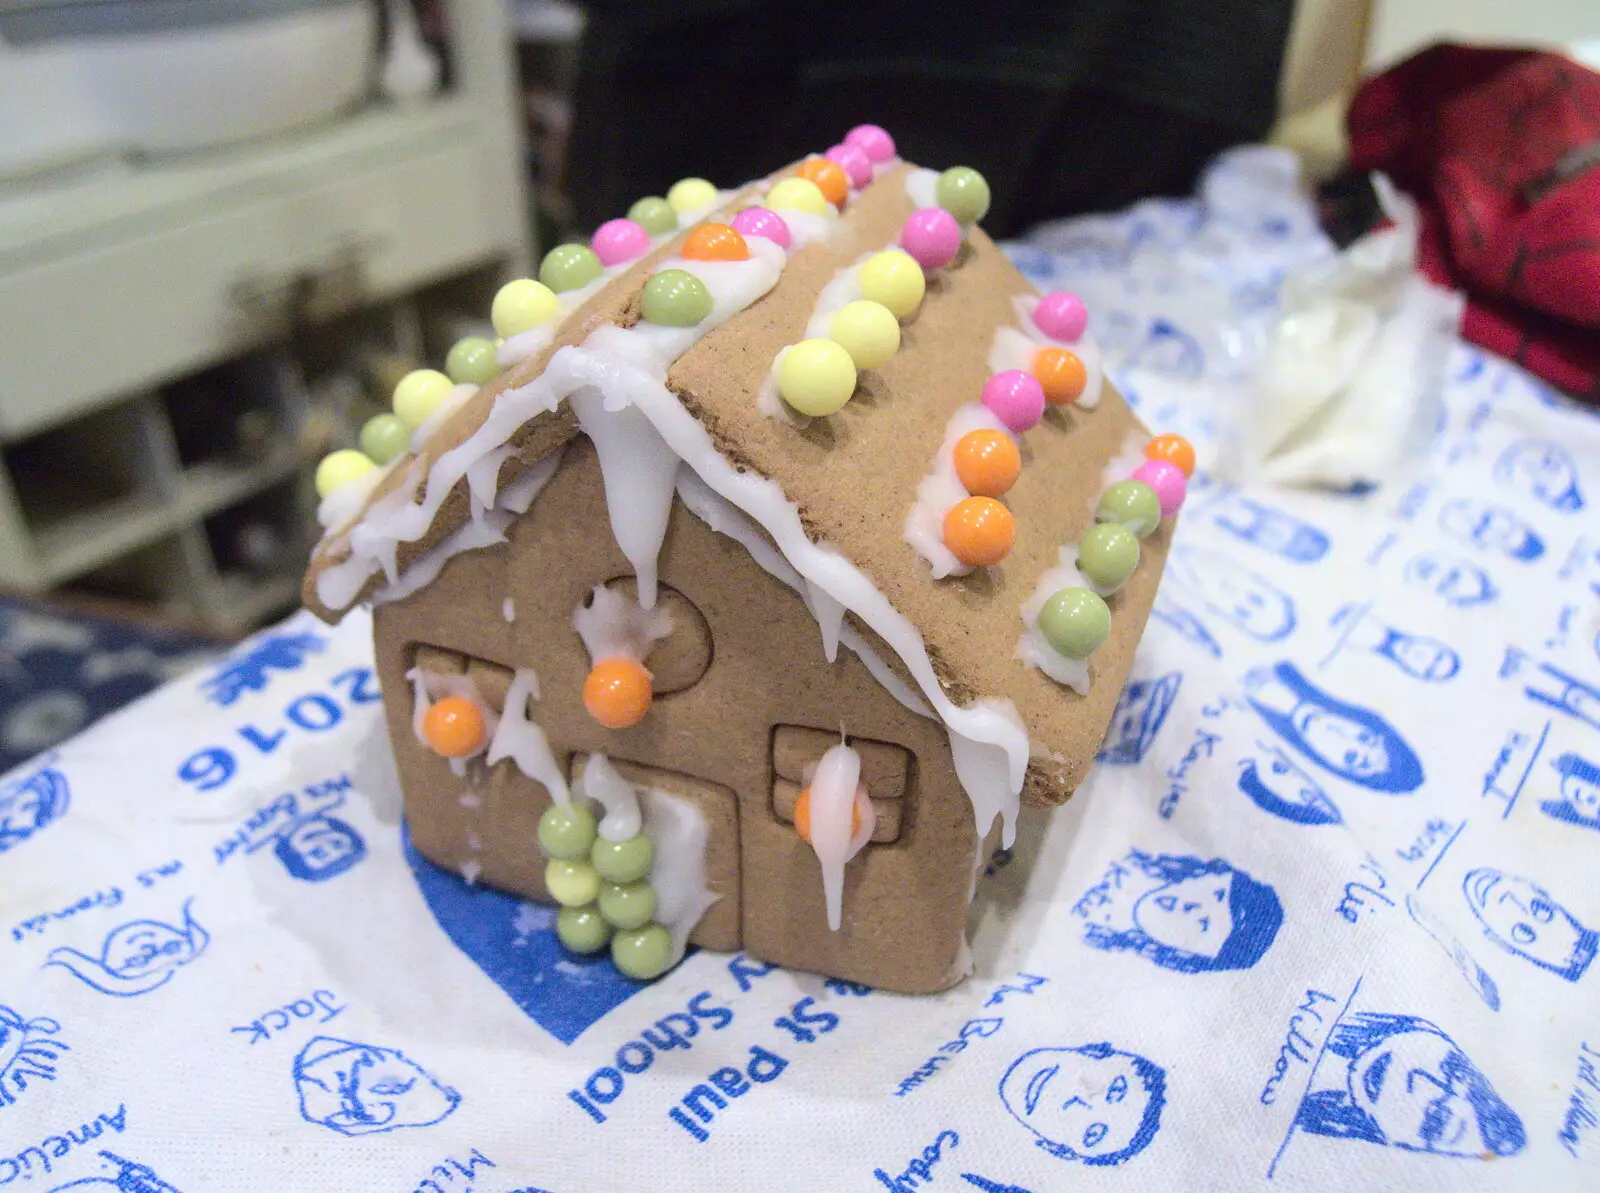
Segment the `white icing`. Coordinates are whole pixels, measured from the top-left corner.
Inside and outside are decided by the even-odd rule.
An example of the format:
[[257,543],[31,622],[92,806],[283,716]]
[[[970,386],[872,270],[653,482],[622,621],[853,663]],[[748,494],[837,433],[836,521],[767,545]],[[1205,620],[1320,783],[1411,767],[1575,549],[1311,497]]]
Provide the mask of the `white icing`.
[[408,447],[412,453],[420,452],[431,436],[440,428],[478,392],[479,387],[468,382],[455,385],[444,397],[439,404],[412,433]]
[[805,338],[831,338],[832,316],[847,304],[862,298],[859,276],[860,261],[837,271],[819,293],[805,331]]
[[640,833],[642,819],[637,792],[634,786],[620,775],[604,754],[594,754],[589,756],[582,773],[581,788],[583,796],[600,804],[605,813],[598,826],[598,835],[607,841],[618,842],[629,840]]
[[655,920],[668,930],[672,943],[672,965],[681,960],[691,933],[706,911],[721,897],[708,889],[704,867],[710,832],[699,808],[686,799],[653,788],[643,792],[644,826],[654,845],[654,860],[649,880],[657,895]]
[[913,206],[919,209],[939,206],[937,199],[937,183],[940,176],[939,172],[928,168],[916,168],[908,172],[905,177],[906,193]]
[[459,870],[465,882],[470,886],[475,886],[482,871],[481,864],[475,860],[469,859],[459,864]]
[[562,321],[562,311],[546,323],[504,339],[496,348],[497,363],[503,368],[514,366],[542,351],[553,339]]
[[806,603],[813,616],[817,620],[822,639],[825,659],[832,664],[836,659],[845,612],[844,606],[825,590],[806,580]]
[[896,155],[885,160],[872,163],[873,181],[900,165],[903,161]]
[[1090,674],[1087,660],[1073,660],[1059,653],[1051,646],[1038,627],[1038,615],[1049,598],[1064,587],[1096,587],[1076,568],[1077,550],[1075,543],[1060,547],[1058,565],[1042,574],[1028,600],[1022,605],[1020,613],[1024,628],[1017,645],[1017,657],[1025,663],[1038,669],[1051,678],[1084,696],[1090,690]]
[[796,429],[803,429],[811,424],[811,418],[796,411],[783,400],[778,387],[777,376],[790,347],[786,346],[775,355],[772,365],[757,394],[756,406],[759,412],[783,422]]
[[540,699],[540,693],[537,675],[532,669],[519,668],[514,673],[497,729],[490,742],[485,761],[491,766],[504,758],[510,758],[524,775],[546,787],[555,803],[566,805],[571,802],[571,795],[564,775],[553,754],[543,729],[530,716],[529,701]]
[[[875,828],[875,813],[860,780],[861,758],[853,748],[842,743],[830,748],[819,761],[808,785],[810,843],[818,858],[822,872],[826,910],[830,930],[838,931],[841,925],[844,867],[866,843]],[[853,810],[858,810],[859,825],[852,834]]]
[[1014,368],[1031,371],[1033,356],[1039,348],[1054,346],[1068,347],[1079,357],[1085,367],[1086,381],[1084,390],[1073,404],[1086,409],[1094,409],[1101,399],[1104,381],[1102,356],[1094,336],[1087,329],[1077,341],[1057,340],[1047,336],[1034,325],[1032,316],[1040,298],[1036,294],[1014,296],[1013,303],[1021,329],[1002,326],[997,331],[989,359],[991,372]]
[[570,622],[578,633],[593,664],[607,658],[623,657],[643,663],[656,642],[664,640],[671,634],[674,625],[670,616],[664,609],[647,609],[630,599],[620,589],[600,585],[595,587],[588,601],[575,607]]
[[930,472],[918,483],[917,494],[904,523],[903,538],[931,566],[933,577],[964,576],[974,570],[958,559],[945,544],[943,537],[943,521],[950,508],[969,495],[958,477],[954,461],[954,448],[963,435],[975,430],[989,429],[1001,431],[1015,441],[1017,437],[982,403],[968,403],[958,408],[950,418]]
[[498,477],[505,460],[511,456],[513,450],[508,444],[485,455],[468,468],[466,475],[468,486],[470,515],[475,520],[481,519],[486,512],[494,507],[498,485]]
[[[1117,453],[1110,459],[1102,470],[1100,491],[1113,484],[1131,478],[1132,473],[1146,461],[1143,449],[1148,439],[1136,430],[1128,433]],[[1091,510],[1097,507],[1100,495],[1098,490],[1091,498]]]
[[503,620],[509,623],[513,623],[515,619],[514,599],[510,596],[506,596],[502,602],[501,613]]
[[820,214],[793,210],[783,210],[778,212],[790,231],[791,241],[789,252],[794,253],[812,243],[831,243],[837,240],[842,226],[839,213],[830,206],[826,211]]
[[[414,667],[407,671],[406,676],[412,687],[413,701],[412,729],[417,741],[425,747],[430,748],[423,730],[425,716],[435,701],[450,696],[460,696],[466,698],[478,708],[485,721],[485,741],[492,739],[499,725],[499,716],[480,695],[470,675],[465,673],[438,673]],[[456,775],[465,775],[468,760],[483,753],[484,747],[480,745],[478,749],[465,756],[446,759]]]
[[319,501],[316,517],[319,523],[327,532],[340,527],[358,515],[369,497],[383,481],[393,466],[376,467],[359,477],[335,489]]

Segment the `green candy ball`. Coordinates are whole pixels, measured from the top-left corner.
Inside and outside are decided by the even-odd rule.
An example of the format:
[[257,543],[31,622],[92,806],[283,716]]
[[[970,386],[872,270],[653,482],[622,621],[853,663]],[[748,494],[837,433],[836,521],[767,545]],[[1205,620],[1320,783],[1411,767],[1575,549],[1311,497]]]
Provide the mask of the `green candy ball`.
[[577,907],[594,902],[598,897],[602,884],[601,877],[593,866],[582,862],[553,859],[547,863],[545,874],[546,885],[552,898],[564,906]]
[[1089,578],[1098,589],[1109,593],[1121,588],[1133,574],[1138,565],[1140,557],[1139,540],[1129,528],[1120,522],[1113,521],[1099,524],[1090,529],[1079,543],[1077,565],[1080,571]]
[[596,823],[591,811],[579,804],[553,804],[541,816],[538,827],[538,836],[541,848],[549,858],[567,861],[585,861],[596,839]]
[[1096,521],[1121,523],[1139,538],[1147,537],[1159,524],[1161,516],[1159,499],[1153,489],[1139,481],[1126,480],[1113,483],[1100,496],[1095,513]]
[[408,451],[412,431],[396,414],[384,413],[374,416],[365,423],[360,433],[359,440],[362,451],[379,465],[387,465]]
[[622,930],[634,930],[644,927],[653,919],[657,905],[657,897],[653,887],[646,880],[627,884],[609,883],[602,887],[598,900],[599,913],[613,926]]
[[499,372],[494,342],[484,337],[470,336],[459,340],[450,350],[446,357],[445,372],[455,382],[483,386]]
[[937,203],[963,225],[969,225],[981,220],[990,207],[991,197],[990,189],[983,175],[970,167],[958,166],[946,170],[938,177],[935,193]]
[[639,930],[619,932],[612,938],[611,951],[614,964],[625,975],[640,980],[648,980],[659,976],[667,970],[672,960],[672,944],[670,934],[659,924],[653,923]]
[[597,255],[586,245],[574,243],[561,245],[550,250],[544,257],[539,270],[539,281],[557,293],[578,289],[599,278],[604,269]]
[[606,947],[612,937],[612,927],[592,904],[576,907],[564,907],[557,913],[556,928],[558,938],[568,950],[581,954],[591,954],[599,952]]
[[693,327],[710,315],[713,303],[709,290],[699,278],[683,269],[665,269],[654,274],[645,285],[641,299],[641,313],[644,320],[653,324],[676,327]]
[[1047,600],[1038,617],[1038,628],[1054,650],[1071,659],[1084,660],[1106,641],[1111,627],[1111,616],[1105,600],[1088,588],[1071,587],[1058,591]]
[[636,201],[627,211],[627,218],[632,220],[653,237],[676,231],[678,226],[677,214],[666,199],[656,196],[646,196]]
[[589,858],[599,875],[610,882],[622,884],[632,883],[649,876],[654,856],[653,843],[647,835],[641,833],[623,841],[609,841],[603,838],[595,839]]

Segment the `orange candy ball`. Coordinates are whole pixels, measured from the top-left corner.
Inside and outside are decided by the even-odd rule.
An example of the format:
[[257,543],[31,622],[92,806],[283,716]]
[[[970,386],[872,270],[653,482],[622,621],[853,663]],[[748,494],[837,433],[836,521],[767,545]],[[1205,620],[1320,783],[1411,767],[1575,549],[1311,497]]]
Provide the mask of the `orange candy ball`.
[[586,709],[596,720],[609,729],[624,729],[638,724],[649,711],[653,698],[651,673],[639,662],[630,658],[615,657],[599,660],[590,671],[583,688],[583,698]]
[[946,514],[943,525],[943,536],[946,547],[964,564],[973,567],[993,565],[1004,558],[1014,544],[1016,533],[1015,521],[1010,509],[990,497],[973,496],[956,503]]
[[1157,436],[1149,441],[1144,448],[1144,455],[1149,460],[1161,460],[1172,464],[1180,470],[1186,478],[1192,477],[1196,464],[1195,452],[1191,444],[1182,436],[1168,433]]
[[1057,347],[1040,349],[1034,358],[1032,372],[1042,387],[1047,401],[1053,405],[1062,405],[1074,402],[1081,396],[1087,384],[1087,371],[1080,357],[1069,349]]
[[849,178],[842,166],[824,157],[813,157],[806,160],[798,169],[798,176],[814,183],[828,201],[838,208],[843,208],[849,195]]
[[743,236],[729,225],[717,223],[705,223],[697,226],[688,234],[680,253],[683,259],[705,261],[747,261],[750,256],[748,245]]
[[1017,444],[1011,437],[998,430],[980,429],[963,434],[953,449],[953,461],[959,479],[968,492],[976,496],[999,497],[1012,487],[1020,474],[1021,458]]
[[482,710],[468,698],[461,696],[446,696],[430,706],[423,716],[422,731],[424,739],[433,750],[447,758],[460,758],[470,756],[483,746],[486,736],[486,725]]
[[[795,803],[793,815],[795,827],[799,836],[809,844],[811,840],[810,831],[810,790],[806,788],[800,792]],[[851,810],[851,826],[850,831],[852,838],[860,831],[861,823],[860,805],[853,800]]]

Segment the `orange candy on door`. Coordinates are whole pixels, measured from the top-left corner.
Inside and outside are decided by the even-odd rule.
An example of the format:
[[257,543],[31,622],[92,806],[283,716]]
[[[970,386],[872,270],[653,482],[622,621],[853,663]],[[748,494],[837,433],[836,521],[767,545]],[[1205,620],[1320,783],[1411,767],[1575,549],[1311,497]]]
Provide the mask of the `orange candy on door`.
[[639,662],[631,658],[613,657],[600,660],[594,665],[584,683],[583,698],[586,709],[596,720],[609,729],[622,729],[637,725],[649,711],[653,698],[651,673]]
[[849,178],[843,167],[824,157],[813,157],[806,160],[798,169],[798,176],[813,182],[833,206],[840,209],[845,205],[849,192]]
[[685,260],[712,261],[747,261],[750,256],[748,245],[743,236],[729,225],[717,223],[705,223],[697,226],[688,234],[680,253]]
[[[809,844],[811,840],[810,831],[810,791],[807,787],[799,793],[794,806],[793,817],[795,827],[799,836]],[[853,801],[851,809],[851,826],[850,830],[852,839],[860,830],[861,818],[859,803]]]
[[445,697],[432,704],[423,715],[422,732],[424,739],[433,750],[447,758],[460,758],[472,755],[483,746],[486,735],[486,725],[482,710],[471,700],[463,696],[455,695]]

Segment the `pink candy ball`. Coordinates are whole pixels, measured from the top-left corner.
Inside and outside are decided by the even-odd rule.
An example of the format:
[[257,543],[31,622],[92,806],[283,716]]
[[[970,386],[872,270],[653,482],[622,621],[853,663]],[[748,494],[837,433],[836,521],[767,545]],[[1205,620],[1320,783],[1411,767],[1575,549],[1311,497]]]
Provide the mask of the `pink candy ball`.
[[1088,313],[1084,303],[1076,294],[1064,291],[1054,291],[1042,297],[1035,308],[1033,319],[1039,330],[1052,339],[1070,342],[1074,342],[1081,338],[1087,327]]
[[765,238],[787,251],[792,242],[791,232],[786,222],[777,212],[761,207],[749,207],[737,213],[733,219],[731,226],[743,236]]
[[883,162],[892,159],[896,152],[895,142],[889,133],[881,127],[873,124],[861,124],[853,128],[846,134],[843,144],[858,148],[873,162]]
[[931,271],[941,268],[953,260],[961,245],[961,227],[950,213],[939,207],[918,209],[905,221],[900,238],[900,246],[926,270]]
[[1132,473],[1132,479],[1143,483],[1151,488],[1157,496],[1163,517],[1170,517],[1180,509],[1186,497],[1187,479],[1177,466],[1165,460],[1148,460]]
[[591,241],[591,247],[604,266],[608,267],[626,262],[647,253],[651,246],[651,239],[648,232],[638,223],[630,219],[618,218],[603,223],[595,232]]
[[1012,369],[993,374],[985,383],[982,392],[982,402],[1009,430],[1019,434],[1039,424],[1046,406],[1046,399],[1041,385],[1033,375],[1022,370]]
[[824,156],[845,170],[852,186],[859,189],[871,182],[873,177],[873,163],[863,149],[855,145],[842,143],[826,149]]

